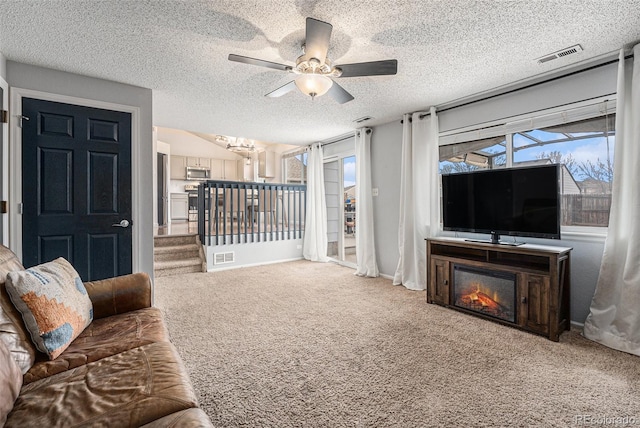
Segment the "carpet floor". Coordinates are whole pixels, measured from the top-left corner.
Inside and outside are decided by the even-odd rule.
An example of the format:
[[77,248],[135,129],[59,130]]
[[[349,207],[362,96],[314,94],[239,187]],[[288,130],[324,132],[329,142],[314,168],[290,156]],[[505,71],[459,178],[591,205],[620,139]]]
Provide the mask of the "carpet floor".
[[171,337],[182,356],[203,408],[216,426],[329,427],[409,427],[442,426],[452,427],[575,426],[620,422],[633,420],[640,425],[640,359],[602,346],[585,339],[576,331],[565,332],[558,342],[425,302],[425,292],[410,291],[383,278],[354,277],[353,270],[336,265],[298,261],[210,273],[195,273],[156,279],[155,304],[165,312]]

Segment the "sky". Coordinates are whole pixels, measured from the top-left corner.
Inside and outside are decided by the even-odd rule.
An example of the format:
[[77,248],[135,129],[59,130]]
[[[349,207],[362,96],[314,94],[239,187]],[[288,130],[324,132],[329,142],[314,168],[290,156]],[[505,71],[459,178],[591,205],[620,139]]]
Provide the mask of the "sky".
[[356,173],[355,156],[350,156],[352,157],[344,158],[344,186],[345,188],[356,184],[356,180],[355,175]]
[[[590,161],[595,164],[598,159],[602,162],[606,164],[607,160],[607,139],[603,137],[590,138],[556,143],[539,146],[534,146],[521,150],[514,151],[514,163],[533,160],[543,153],[549,153],[553,151],[560,151],[564,156],[571,155],[577,166]],[[534,130],[529,133],[542,141],[547,140],[547,141],[562,137],[562,135],[538,130]],[[520,147],[534,143],[532,141],[518,134],[514,134],[514,147]],[[609,135],[609,150],[610,160],[613,164],[615,141],[615,135]],[[494,153],[505,152],[505,147],[496,145],[483,150]],[[585,177],[573,177],[579,181]],[[572,134],[576,136],[581,135],[577,133]],[[446,162],[444,160],[441,165]]]
[[[516,162],[535,159],[537,155],[544,152],[559,151],[565,155],[571,154],[577,165],[590,161],[595,164],[598,159],[603,162],[607,162],[607,139],[602,137],[593,138],[546,145],[515,152],[514,159]],[[609,136],[609,153],[611,162],[613,162],[614,149],[615,143],[615,135]],[[575,177],[577,180],[581,177]]]

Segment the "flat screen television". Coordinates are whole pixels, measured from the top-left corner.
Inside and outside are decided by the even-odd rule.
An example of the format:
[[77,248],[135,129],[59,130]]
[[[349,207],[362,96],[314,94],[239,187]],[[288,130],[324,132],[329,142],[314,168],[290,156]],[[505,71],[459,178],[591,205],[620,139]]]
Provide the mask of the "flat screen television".
[[500,235],[535,237],[551,239],[560,239],[560,216],[561,208],[560,183],[561,165],[554,164],[530,167],[495,169],[442,175],[443,213],[443,230],[491,234],[491,243],[504,243],[499,240]]

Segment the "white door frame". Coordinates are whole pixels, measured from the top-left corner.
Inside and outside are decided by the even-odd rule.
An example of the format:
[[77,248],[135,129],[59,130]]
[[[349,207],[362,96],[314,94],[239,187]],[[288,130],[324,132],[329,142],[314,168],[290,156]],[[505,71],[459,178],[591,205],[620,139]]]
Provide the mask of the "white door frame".
[[142,228],[137,226],[144,224],[140,210],[140,197],[142,190],[142,179],[140,145],[141,140],[140,131],[140,125],[141,115],[138,107],[69,96],[27,89],[12,87],[10,91],[11,104],[10,113],[10,127],[9,152],[11,160],[9,168],[4,173],[6,178],[10,179],[9,192],[9,246],[22,260],[22,216],[19,210],[22,203],[22,134],[20,126],[22,114],[22,98],[30,98],[123,112],[131,114],[131,147],[132,203],[132,272],[137,272],[141,270],[140,261],[142,257],[141,251],[142,233]]
[[[10,201],[9,196],[9,144],[9,124],[2,124],[1,127],[3,145],[1,149],[2,151],[1,157],[2,161],[0,168],[2,172],[2,187],[0,190],[0,200],[6,201]],[[9,87],[7,82],[0,76],[0,87],[3,91],[3,101],[2,105],[5,110],[12,111],[9,107]],[[2,244],[8,247],[9,245],[9,217],[8,215],[3,219],[2,226]]]
[[345,239],[344,235],[345,231],[345,225],[344,221],[345,215],[343,194],[344,196],[344,158],[355,157],[355,149],[352,150],[340,152],[323,159],[323,163],[338,162],[338,180],[340,187],[339,222],[338,247],[338,258],[331,258],[331,260],[341,265],[356,269],[357,268],[356,264],[345,261]]

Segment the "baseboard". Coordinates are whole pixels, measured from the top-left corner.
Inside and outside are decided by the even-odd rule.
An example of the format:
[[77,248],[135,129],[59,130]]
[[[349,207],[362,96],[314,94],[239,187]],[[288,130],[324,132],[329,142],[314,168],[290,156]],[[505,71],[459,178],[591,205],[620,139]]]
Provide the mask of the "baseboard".
[[226,266],[221,268],[217,268],[213,269],[209,268],[208,267],[207,272],[214,272],[234,269],[250,267],[261,266],[279,263],[295,261],[301,260],[305,259],[302,256],[297,258],[285,259],[272,261],[255,263],[230,266]]
[[394,277],[394,276],[386,274],[380,273],[379,276],[383,278],[388,279],[392,281],[393,281]]
[[571,321],[570,324],[571,327],[577,329],[581,330],[581,332],[584,328],[584,323],[580,323],[575,321]]

